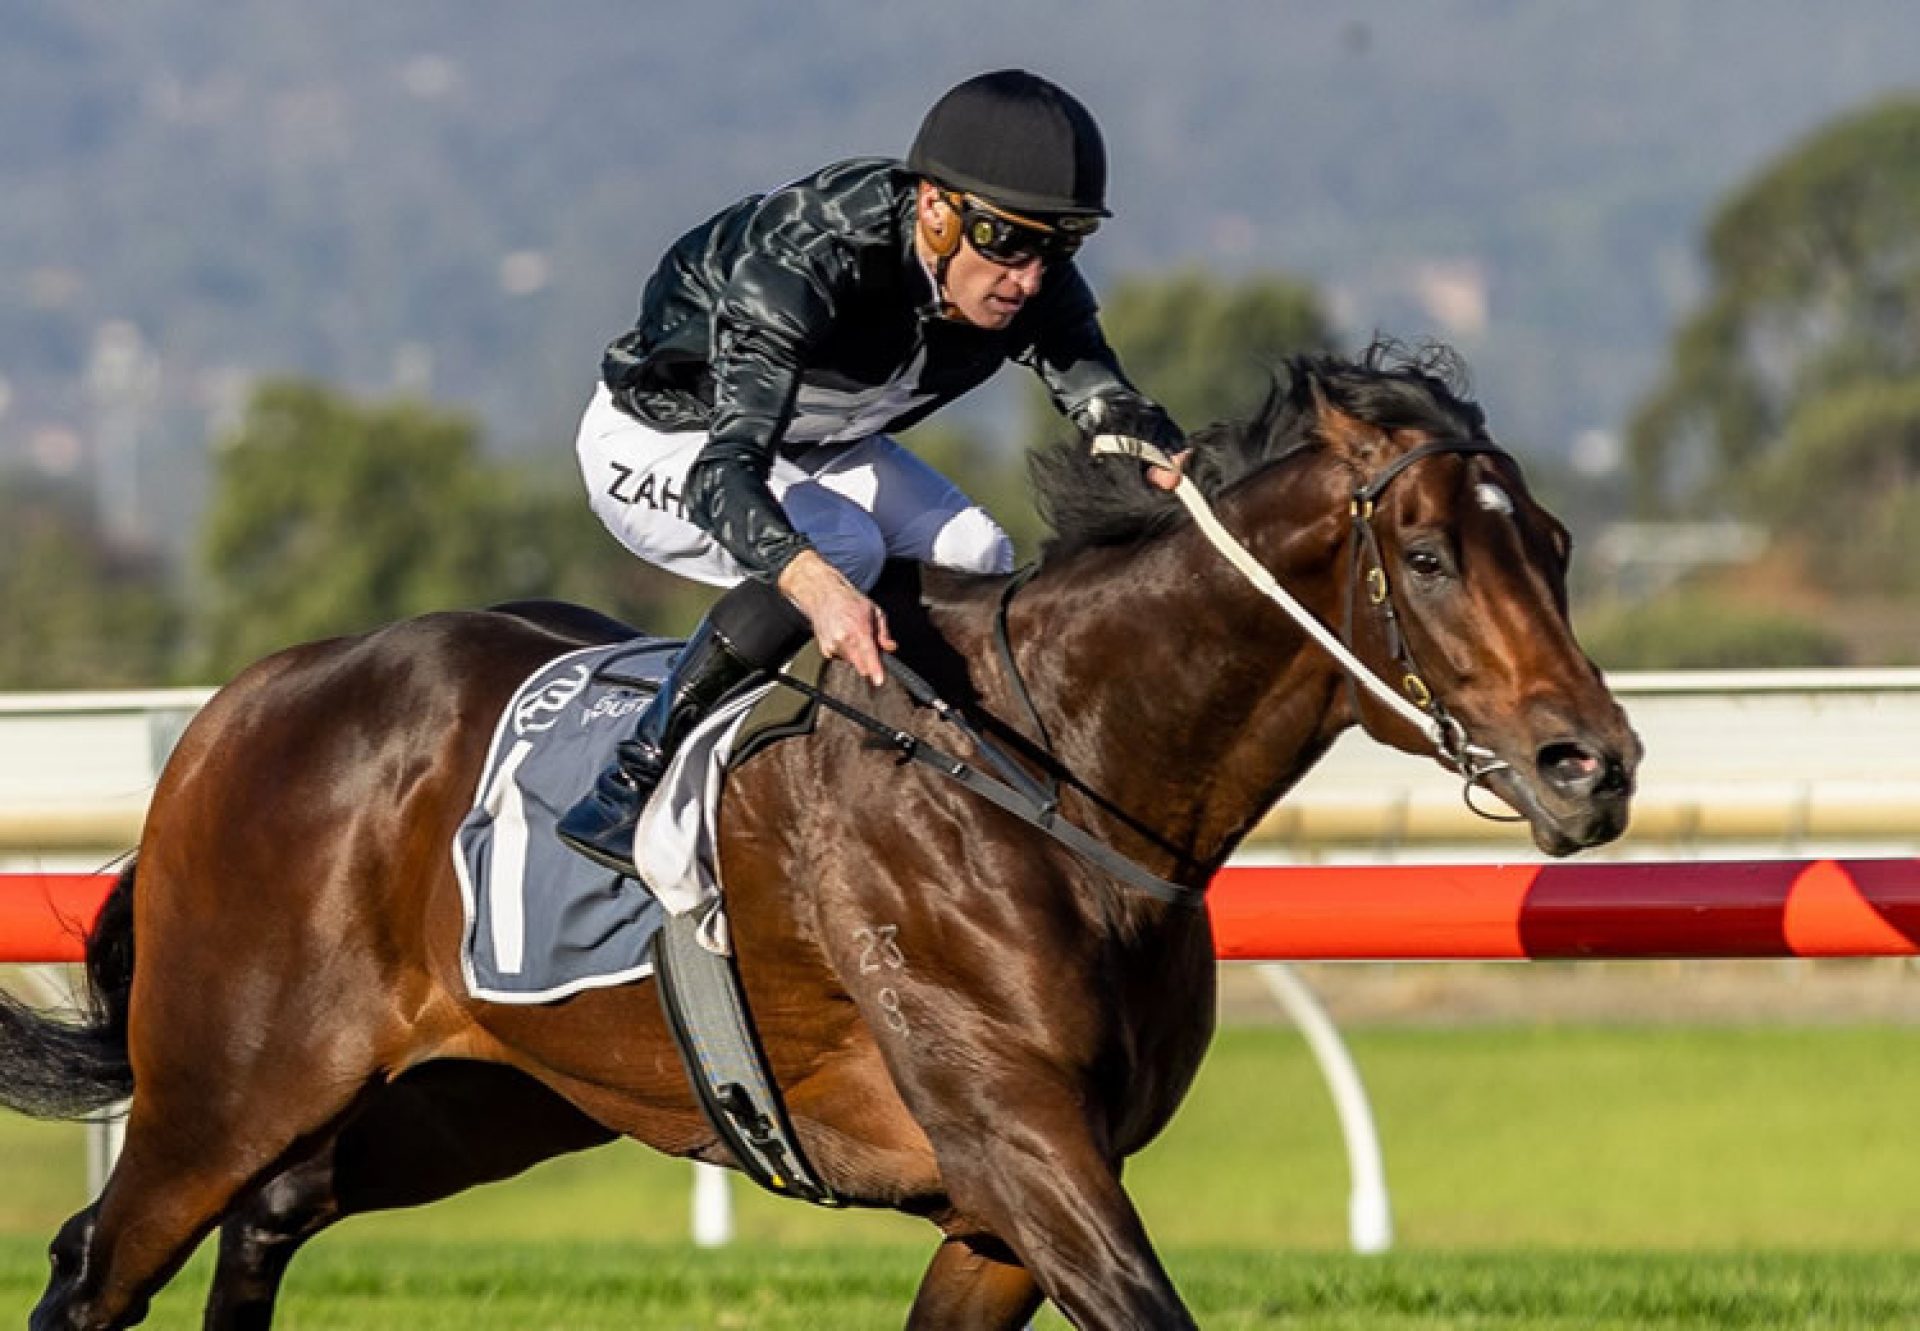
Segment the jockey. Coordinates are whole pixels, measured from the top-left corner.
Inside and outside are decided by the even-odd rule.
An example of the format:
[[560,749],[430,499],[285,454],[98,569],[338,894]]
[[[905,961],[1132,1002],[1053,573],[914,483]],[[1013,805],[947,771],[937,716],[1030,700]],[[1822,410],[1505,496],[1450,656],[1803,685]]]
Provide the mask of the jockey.
[[[1088,110],[1063,89],[1026,71],[1004,70],[968,79],[945,94],[927,114],[905,160],[851,159],[725,209],[674,244],[647,285],[637,326],[611,343],[576,443],[593,511],[639,558],[693,579],[728,588],[683,648],[614,764],[557,825],[568,846],[618,872],[631,874],[635,824],[677,744],[707,710],[751,675],[780,667],[810,636],[876,686],[884,683],[882,652],[895,647],[884,614],[866,595],[891,557],[992,574],[1011,570],[1011,544],[997,523],[949,482],[888,437],[985,381],[1007,359],[1032,367],[1057,408],[1079,428],[1139,437],[1177,454],[1184,439],[1167,412],[1128,383],[1099,326],[1093,295],[1071,258],[1107,212],[1105,146]],[[1178,474],[1152,467],[1149,480],[1171,489]]]

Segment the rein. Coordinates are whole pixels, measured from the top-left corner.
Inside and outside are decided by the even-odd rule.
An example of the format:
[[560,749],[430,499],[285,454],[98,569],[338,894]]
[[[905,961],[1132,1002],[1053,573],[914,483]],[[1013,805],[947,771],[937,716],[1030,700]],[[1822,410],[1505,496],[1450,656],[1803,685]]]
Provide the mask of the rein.
[[1044,787],[968,722],[962,713],[940,697],[926,681],[891,654],[883,656],[886,669],[916,705],[928,707],[965,737],[1001,777],[993,776],[907,731],[901,730],[783,670],[773,676],[779,682],[868,731],[901,754],[899,762],[918,762],[1024,821],[1100,869],[1156,899],[1176,905],[1198,905],[1205,891],[1161,878],[1058,815],[1057,789],[1051,781]]
[[1431,441],[1406,452],[1370,481],[1354,489],[1349,506],[1353,530],[1353,575],[1349,581],[1345,634],[1352,638],[1354,611],[1362,582],[1382,620],[1390,651],[1403,677],[1399,693],[1356,656],[1350,647],[1297,600],[1228,532],[1191,478],[1178,470],[1164,452],[1144,440],[1109,434],[1093,438],[1092,453],[1130,457],[1178,473],[1177,496],[1211,544],[1263,594],[1278,605],[1344,669],[1350,690],[1360,687],[1428,738],[1440,760],[1464,779],[1463,800],[1475,814],[1493,821],[1525,821],[1520,817],[1486,810],[1473,797],[1492,775],[1511,767],[1486,747],[1471,743],[1461,723],[1448,713],[1423,680],[1402,631],[1372,521],[1378,499],[1392,481],[1422,460],[1447,454],[1506,454],[1490,441],[1467,439]]
[[[997,605],[994,626],[994,641],[997,654],[1013,690],[1020,702],[1042,750],[1052,754],[1051,738],[1027,687],[1012,650],[1009,617],[1010,607],[1014,597],[1038,571],[1038,563],[1032,563],[1015,572],[1003,589]],[[1047,772],[1047,787],[1050,798],[1058,802],[1058,778],[1051,770]]]

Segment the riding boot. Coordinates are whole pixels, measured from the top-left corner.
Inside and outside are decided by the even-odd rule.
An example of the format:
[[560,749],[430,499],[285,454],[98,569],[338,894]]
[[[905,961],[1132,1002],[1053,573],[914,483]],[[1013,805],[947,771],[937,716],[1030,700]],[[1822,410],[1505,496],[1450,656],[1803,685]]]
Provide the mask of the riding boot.
[[755,673],[779,667],[804,643],[808,631],[805,618],[766,583],[748,582],[724,595],[675,657],[654,698],[642,712],[631,736],[617,747],[615,761],[603,771],[592,791],[564,814],[556,825],[556,835],[570,848],[616,873],[634,875],[634,835],[639,818],[681,741],[714,706]]

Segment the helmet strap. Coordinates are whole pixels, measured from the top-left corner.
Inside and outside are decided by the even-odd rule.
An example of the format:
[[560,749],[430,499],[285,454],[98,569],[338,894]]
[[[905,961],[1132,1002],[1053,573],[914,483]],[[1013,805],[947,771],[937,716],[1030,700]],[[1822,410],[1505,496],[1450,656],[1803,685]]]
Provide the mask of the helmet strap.
[[935,294],[943,317],[951,319],[960,317],[958,308],[947,296],[947,274],[953,258],[953,251],[949,252],[936,258],[933,274],[935,283]]

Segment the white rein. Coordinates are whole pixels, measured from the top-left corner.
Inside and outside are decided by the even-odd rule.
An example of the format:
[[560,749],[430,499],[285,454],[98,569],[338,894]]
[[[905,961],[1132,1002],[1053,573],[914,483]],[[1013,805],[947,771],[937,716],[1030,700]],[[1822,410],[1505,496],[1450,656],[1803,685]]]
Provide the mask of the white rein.
[[1180,472],[1164,451],[1144,440],[1112,433],[1094,436],[1090,446],[1093,454],[1125,456],[1178,473],[1179,480],[1174,492],[1211,544],[1258,590],[1274,602],[1373,697],[1427,737],[1441,757],[1468,779],[1469,788],[1506,764],[1486,748],[1468,743],[1460,724],[1449,716],[1423,709],[1398,693],[1355,655],[1345,643],[1285,589],[1261,563],[1226,530],[1191,478]]

